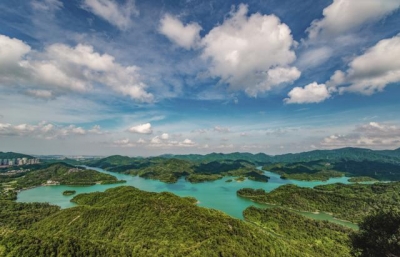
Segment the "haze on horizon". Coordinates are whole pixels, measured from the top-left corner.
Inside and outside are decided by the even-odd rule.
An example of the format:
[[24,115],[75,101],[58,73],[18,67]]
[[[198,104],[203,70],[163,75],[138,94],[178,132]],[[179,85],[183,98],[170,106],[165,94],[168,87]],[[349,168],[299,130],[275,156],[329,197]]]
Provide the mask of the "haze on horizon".
[[317,0],[295,1],[291,0],[245,1],[173,1],[95,0],[17,0],[0,2],[0,151],[12,151],[32,154],[153,156],[168,153],[246,152],[274,154],[346,147],[358,147],[374,149],[394,149],[400,147],[400,1],[396,0]]

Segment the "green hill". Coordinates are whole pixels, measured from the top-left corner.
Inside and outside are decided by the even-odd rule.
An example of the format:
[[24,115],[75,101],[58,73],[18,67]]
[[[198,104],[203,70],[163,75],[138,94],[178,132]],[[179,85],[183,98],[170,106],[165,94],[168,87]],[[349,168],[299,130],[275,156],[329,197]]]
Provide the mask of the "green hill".
[[304,249],[305,255],[307,251],[311,250],[318,256],[350,256],[350,243],[348,235],[352,230],[336,224],[326,221],[322,221],[314,220],[288,210],[277,208],[260,209],[252,206],[243,211],[243,215],[245,220],[253,223],[263,228],[273,234],[283,238],[289,241],[291,245],[298,249]]
[[19,153],[11,152],[0,152],[0,159],[8,159],[25,158],[31,159],[35,158],[35,157],[28,155]]
[[214,153],[203,155],[196,155],[192,154],[186,155],[170,155],[165,157],[199,162],[206,162],[226,160],[246,160],[258,164],[283,162],[281,163],[302,162],[306,162],[323,160],[335,162],[343,160],[362,161],[367,160],[372,161],[376,161],[400,163],[400,148],[395,150],[374,151],[369,149],[348,147],[344,148],[331,150],[317,150],[306,152],[290,154],[274,155],[276,156],[267,155],[263,153],[254,154],[248,153],[240,153],[238,152],[226,154],[218,153]]
[[47,181],[52,181],[64,185],[92,185],[96,183],[110,184],[119,182],[116,177],[96,171],[87,169],[79,168],[63,163],[53,163],[55,164],[50,164],[46,167],[38,170],[34,170],[29,172],[24,176],[16,179],[16,189],[27,188],[41,185],[47,183]]
[[[57,211],[37,212],[40,217],[37,221],[31,219],[25,225],[20,224],[16,227],[6,225],[13,215],[9,215],[0,225],[0,256],[7,256],[184,256],[324,256],[314,252],[312,247],[299,248],[292,244],[291,240],[273,234],[260,227],[230,217],[219,211],[198,207],[193,198],[181,198],[170,193],[153,193],[141,191],[132,187],[120,187],[111,189],[103,193],[94,193],[78,195],[72,200],[81,206]],[[32,208],[25,213],[31,215],[37,211]],[[341,256],[333,252],[332,256]]]
[[400,209],[400,182],[394,182],[392,183],[356,184],[351,184],[347,185],[338,183],[334,184],[317,186],[313,188],[304,188],[293,185],[284,185],[268,193],[261,189],[256,189],[246,188],[238,190],[238,196],[250,199],[256,202],[273,204],[298,210],[312,212],[321,211],[333,214],[334,217],[354,222],[358,222],[370,213],[376,209],[386,209],[393,208]]

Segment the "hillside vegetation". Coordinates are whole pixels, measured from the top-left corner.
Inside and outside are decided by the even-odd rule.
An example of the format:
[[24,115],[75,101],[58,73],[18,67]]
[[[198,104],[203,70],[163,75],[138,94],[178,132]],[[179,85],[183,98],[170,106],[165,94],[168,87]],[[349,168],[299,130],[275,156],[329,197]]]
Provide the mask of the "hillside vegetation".
[[[19,189],[32,187],[41,185],[47,183],[47,181],[51,181],[54,183],[58,183],[64,185],[93,185],[97,183],[115,183],[119,181],[114,176],[98,172],[98,171],[84,169],[82,168],[76,168],[73,166],[63,163],[56,163],[47,166],[46,168],[31,171],[26,174],[22,177],[16,179],[15,189]],[[121,183],[124,181],[120,181]]]
[[348,235],[352,232],[352,230],[336,224],[326,221],[319,221],[308,218],[290,211],[279,208],[272,208],[262,209],[254,207],[248,207],[243,213],[245,220],[253,223],[263,228],[267,231],[290,242],[292,246],[298,249],[304,249],[304,253],[311,252],[318,256],[339,256],[341,257],[350,256],[350,243]]
[[[281,174],[282,178],[301,180],[319,180],[324,181],[334,177],[340,177],[345,175],[351,177],[370,177],[377,180],[400,180],[400,149],[394,150],[376,151],[358,148],[344,148],[332,150],[318,150],[300,153],[271,156],[261,153],[257,154],[245,153],[232,153],[228,154],[214,153],[203,155],[192,154],[184,155],[165,155],[157,157],[143,158],[136,158],[116,155],[86,163],[89,166],[99,167],[114,172],[120,172],[163,181],[169,183],[175,183],[181,176],[194,183],[198,182],[215,180],[231,174],[239,174],[233,176],[242,176],[261,181],[268,181],[268,177],[254,168],[259,165],[264,165],[264,169]],[[244,167],[248,171],[243,171]]]
[[358,184],[345,185],[343,184],[334,184],[318,186],[311,188],[304,188],[293,185],[284,185],[268,193],[261,189],[255,189],[247,188],[241,189],[237,192],[238,196],[250,199],[257,202],[264,203],[274,204],[298,210],[312,212],[321,211],[333,214],[334,217],[354,222],[358,222],[376,209],[400,208],[400,182],[392,183]]
[[[318,252],[314,252],[314,248],[310,246],[300,249],[296,245],[292,245],[292,239],[275,235],[260,227],[230,217],[218,211],[199,207],[195,204],[196,200],[192,198],[181,198],[170,193],[153,193],[141,191],[132,187],[120,187],[111,189],[103,193],[94,193],[78,195],[72,199],[81,206],[60,210],[47,210],[48,205],[20,205],[20,210],[11,209],[0,225],[0,255],[9,256],[163,256],[321,256]],[[38,214],[37,220],[29,219],[26,224],[6,225],[21,209],[28,215]]]

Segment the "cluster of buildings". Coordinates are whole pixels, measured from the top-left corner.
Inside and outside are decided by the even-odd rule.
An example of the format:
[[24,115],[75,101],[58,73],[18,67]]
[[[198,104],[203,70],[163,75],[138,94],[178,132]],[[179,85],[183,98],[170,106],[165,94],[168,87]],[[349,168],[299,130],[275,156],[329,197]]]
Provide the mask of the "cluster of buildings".
[[16,166],[25,165],[36,164],[40,163],[39,159],[33,158],[29,159],[25,157],[23,158],[5,159],[0,159],[0,166]]
[[18,174],[23,173],[29,172],[31,170],[29,169],[21,169],[19,170],[10,170],[6,172],[0,173],[0,176],[9,176]]

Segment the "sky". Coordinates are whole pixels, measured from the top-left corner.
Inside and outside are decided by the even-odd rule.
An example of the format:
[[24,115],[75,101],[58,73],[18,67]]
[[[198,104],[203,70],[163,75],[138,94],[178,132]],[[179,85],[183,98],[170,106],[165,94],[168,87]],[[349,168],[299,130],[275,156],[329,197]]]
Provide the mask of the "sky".
[[317,0],[211,1],[189,0],[164,1],[145,0],[15,0],[0,2],[0,151],[12,151],[32,154],[153,156],[170,153],[175,154],[222,152],[243,152],[277,154],[346,147],[359,147],[373,149],[394,149],[400,147],[400,0]]

